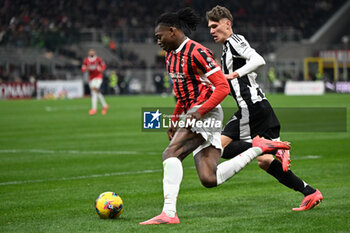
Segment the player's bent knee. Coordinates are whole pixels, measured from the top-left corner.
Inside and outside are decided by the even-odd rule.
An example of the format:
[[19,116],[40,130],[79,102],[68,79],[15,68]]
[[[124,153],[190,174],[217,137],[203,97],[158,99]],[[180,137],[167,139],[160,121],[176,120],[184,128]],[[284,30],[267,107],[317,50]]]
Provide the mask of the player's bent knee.
[[167,158],[174,157],[178,157],[180,160],[179,156],[180,157],[179,151],[177,146],[175,145],[170,145],[163,151],[162,155],[162,159],[163,161],[167,159]]
[[260,156],[257,158],[259,167],[265,170],[267,170],[274,159],[272,155],[262,155],[264,156]]
[[217,181],[216,177],[206,177],[204,178],[200,178],[202,185],[207,188],[212,188],[217,186]]
[[266,170],[268,169],[269,165],[264,161],[258,161],[258,165],[261,169]]
[[171,154],[171,148],[170,150],[168,146],[163,152],[162,155],[162,159],[163,161],[167,159],[168,158],[173,157],[171,156],[172,152]]

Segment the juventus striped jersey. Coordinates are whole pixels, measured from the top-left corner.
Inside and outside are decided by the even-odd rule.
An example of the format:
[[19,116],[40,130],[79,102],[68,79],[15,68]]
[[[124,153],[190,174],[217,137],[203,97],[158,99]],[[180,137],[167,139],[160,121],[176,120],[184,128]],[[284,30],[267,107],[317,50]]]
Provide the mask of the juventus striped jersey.
[[[174,114],[181,114],[181,112],[185,112],[194,106],[205,102],[198,111],[202,115],[208,112],[221,102],[229,92],[229,87],[223,74],[215,61],[212,53],[209,49],[194,41],[187,38],[179,47],[177,50],[165,54],[166,64],[167,71],[173,82],[173,87],[178,101],[175,109]],[[215,90],[216,94],[213,94],[214,87],[219,90]],[[211,101],[206,101],[212,96]]]
[[223,53],[221,58],[222,70],[225,74],[229,74],[234,72],[238,73],[240,77],[232,80],[228,80],[230,87],[231,93],[240,108],[247,108],[247,106],[266,99],[264,94],[259,86],[255,81],[257,74],[253,71],[260,66],[265,64],[264,59],[252,48],[250,46],[246,39],[242,36],[237,34],[232,34],[225,42],[223,46]]

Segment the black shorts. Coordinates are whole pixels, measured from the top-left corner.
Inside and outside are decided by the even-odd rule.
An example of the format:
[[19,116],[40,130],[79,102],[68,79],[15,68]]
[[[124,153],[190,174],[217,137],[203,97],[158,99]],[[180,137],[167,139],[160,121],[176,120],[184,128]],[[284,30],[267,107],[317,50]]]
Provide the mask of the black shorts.
[[252,141],[250,140],[258,135],[267,139],[276,139],[280,137],[280,124],[271,106],[267,100],[264,100],[248,106],[248,108],[240,108],[231,118],[226,124],[221,134],[229,137],[234,140]]

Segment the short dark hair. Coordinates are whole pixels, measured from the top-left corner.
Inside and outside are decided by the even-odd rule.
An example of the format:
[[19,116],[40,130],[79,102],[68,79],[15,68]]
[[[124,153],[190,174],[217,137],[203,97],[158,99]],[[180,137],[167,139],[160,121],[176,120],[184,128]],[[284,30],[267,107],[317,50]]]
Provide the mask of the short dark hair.
[[157,20],[156,22],[156,26],[160,24],[162,24],[171,27],[175,27],[182,30],[186,34],[196,30],[196,26],[200,23],[200,18],[191,8],[187,7],[187,8],[180,9],[179,11],[175,12],[170,12],[162,14]]
[[211,20],[216,22],[220,21],[220,20],[225,18],[231,21],[231,25],[233,22],[233,17],[229,10],[225,7],[224,7],[217,5],[209,11],[206,12],[206,17],[207,21]]

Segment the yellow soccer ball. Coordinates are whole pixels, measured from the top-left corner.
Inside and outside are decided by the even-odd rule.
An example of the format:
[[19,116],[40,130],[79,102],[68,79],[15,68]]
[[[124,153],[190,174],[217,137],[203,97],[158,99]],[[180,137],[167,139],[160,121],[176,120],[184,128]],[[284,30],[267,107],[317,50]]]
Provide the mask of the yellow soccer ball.
[[123,211],[124,206],[121,197],[117,194],[113,192],[105,192],[101,194],[100,194],[98,198],[96,199],[95,204],[95,209],[100,218],[105,219],[112,218],[110,219],[115,219],[119,217]]

